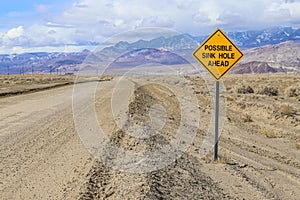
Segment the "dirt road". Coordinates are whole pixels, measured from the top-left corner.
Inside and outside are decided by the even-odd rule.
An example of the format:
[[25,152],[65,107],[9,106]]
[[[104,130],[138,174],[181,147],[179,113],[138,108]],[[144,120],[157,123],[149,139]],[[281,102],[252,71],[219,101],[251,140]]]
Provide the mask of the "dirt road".
[[[224,129],[220,138],[220,160],[216,162],[212,161],[211,154],[204,157],[199,157],[199,152],[206,134],[212,110],[212,100],[202,79],[198,78],[191,78],[189,87],[193,87],[199,103],[198,107],[202,120],[197,128],[196,137],[187,150],[181,152],[182,156],[164,168],[150,172],[140,173],[122,172],[111,168],[95,159],[82,144],[77,133],[73,117],[72,103],[73,87],[69,86],[23,95],[0,98],[0,149],[1,153],[0,178],[0,189],[1,199],[300,199],[300,152],[298,144],[300,139],[299,112],[299,97],[285,97],[283,92],[286,87],[299,84],[299,80],[292,78],[285,80],[278,96],[269,96],[257,94],[244,94],[236,93],[234,87],[237,80],[231,79],[225,82],[228,92],[226,96],[228,103],[227,117]],[[178,109],[178,104],[175,97],[162,87],[135,87],[139,88],[130,99],[129,106],[130,117],[140,123],[149,122],[149,114],[151,106],[158,104],[164,105],[167,118],[161,134],[149,139],[137,139],[121,130],[116,126],[111,109],[111,92],[118,80],[117,78],[112,81],[100,82],[96,91],[95,106],[97,118],[102,128],[109,137],[117,146],[132,152],[137,152],[158,149],[174,137],[174,131],[179,127],[181,114]],[[83,112],[90,104],[87,99],[94,93],[92,82],[79,84],[82,89],[78,97],[81,103],[79,109]],[[277,114],[278,108],[287,101],[297,112],[288,116]],[[250,78],[242,82],[255,88],[254,81]],[[275,78],[268,80],[270,84],[278,82]],[[169,78],[170,84],[181,84]]]
[[0,99],[1,111],[0,130],[1,142],[1,175],[0,182],[2,199],[64,199],[68,193],[74,191],[84,180],[85,172],[89,169],[92,160],[86,150],[82,147],[75,131],[72,115],[72,85],[67,87],[55,89],[29,94]]

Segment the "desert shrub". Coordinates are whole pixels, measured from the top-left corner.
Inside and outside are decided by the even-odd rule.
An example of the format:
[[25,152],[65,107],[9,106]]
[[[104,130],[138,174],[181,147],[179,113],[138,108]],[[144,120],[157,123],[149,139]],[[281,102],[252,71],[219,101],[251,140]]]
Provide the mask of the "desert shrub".
[[276,138],[277,136],[275,132],[268,129],[263,129],[262,128],[261,133],[264,135],[268,138]]
[[253,122],[252,117],[250,115],[246,114],[246,115],[242,117],[242,121],[246,123],[247,122]]
[[300,142],[295,142],[295,146],[297,150],[300,150]]
[[237,88],[237,93],[246,94],[250,93],[254,93],[253,87],[252,89],[250,86],[241,85],[241,86]]
[[110,81],[114,78],[111,76],[102,76],[98,79],[101,81]]
[[260,88],[257,90],[258,95],[259,94],[261,94],[271,96],[278,96],[278,89],[272,86],[264,86]]
[[279,109],[280,114],[283,115],[290,116],[294,114],[295,112],[293,108],[291,106],[287,105],[281,105]]
[[241,109],[245,109],[246,108],[246,104],[243,102],[238,102],[237,105],[240,106]]
[[300,96],[300,87],[298,86],[299,87],[293,86],[289,86],[291,87],[287,87],[285,90],[285,95],[288,97],[295,97]]
[[234,101],[235,100],[234,97],[230,96],[226,96],[226,100],[229,101]]

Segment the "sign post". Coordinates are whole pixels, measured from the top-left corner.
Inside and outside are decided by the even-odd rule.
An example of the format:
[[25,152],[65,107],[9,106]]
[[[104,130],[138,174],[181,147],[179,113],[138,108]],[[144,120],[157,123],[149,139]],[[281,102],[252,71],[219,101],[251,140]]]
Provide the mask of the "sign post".
[[219,126],[219,88],[220,86],[219,81],[241,60],[244,55],[242,51],[234,44],[222,30],[218,28],[196,49],[193,53],[194,58],[206,68],[209,73],[213,76],[216,82],[215,87],[215,111],[214,120],[215,124],[214,129],[215,136],[214,137],[214,159],[217,160],[218,158],[218,148]]
[[217,160],[218,158],[218,144],[219,128],[219,81],[216,81],[215,84],[215,113],[214,118],[215,122],[214,133],[215,131],[214,144],[214,160]]

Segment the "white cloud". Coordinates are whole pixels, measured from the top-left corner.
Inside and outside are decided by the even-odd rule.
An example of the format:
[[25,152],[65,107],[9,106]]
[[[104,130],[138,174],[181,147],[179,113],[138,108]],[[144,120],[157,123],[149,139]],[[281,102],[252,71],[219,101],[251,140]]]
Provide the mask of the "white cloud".
[[5,36],[5,37],[10,38],[12,39],[17,38],[23,35],[24,31],[24,30],[23,26],[19,26],[19,27],[8,30]]
[[0,42],[0,43],[2,46],[11,47],[21,46],[26,43],[26,37],[24,37],[24,30],[23,26],[18,26],[20,27],[13,28],[7,31],[6,33],[2,34],[2,36]]
[[166,16],[149,16],[151,17],[144,18],[138,25],[138,27],[173,27],[175,23],[175,22],[168,17]]
[[285,3],[281,5],[282,10],[283,9],[287,9],[288,10],[290,15],[289,16],[290,18],[288,19],[295,23],[300,23],[300,2],[293,2],[291,3]]
[[16,49],[16,47],[22,47],[26,48],[31,47],[54,46],[62,46],[70,44],[76,45],[77,42],[74,36],[77,29],[66,29],[58,27],[49,27],[41,25],[32,25],[31,27],[25,28],[21,26],[14,28],[10,29],[7,33],[2,36],[1,45],[9,49]]
[[43,13],[49,11],[51,7],[52,6],[41,4],[36,4],[35,7],[35,9],[39,12]]
[[29,18],[24,20],[27,24],[17,25],[9,30],[3,31],[0,35],[0,43],[3,48],[12,48],[21,46],[25,48],[33,47],[37,48],[47,46],[80,45],[95,41],[101,42],[105,39],[122,32],[144,27],[161,27],[174,29],[180,32],[189,33],[193,35],[201,35],[208,34],[217,27],[220,27],[227,31],[251,30],[265,28],[272,26],[300,26],[300,2],[291,0],[250,0],[241,2],[236,0],[219,1],[215,0],[161,0],[157,1],[147,0],[143,1],[137,0],[78,0],[69,7],[60,12],[51,15],[50,11],[57,10],[49,5],[35,5],[36,11],[41,14],[46,13],[39,21],[34,21],[35,24],[28,24]]
[[[103,36],[108,36],[128,30],[132,30],[138,27],[160,27],[173,28],[181,32],[188,32],[195,35],[206,34],[217,26],[221,26],[230,31],[234,29],[242,30],[249,29],[265,28],[276,25],[281,25],[286,26],[297,23],[300,25],[300,13],[299,2],[279,0],[267,0],[263,1],[257,0],[251,0],[242,2],[234,0],[221,1],[213,0],[178,0],[174,1],[170,0],[151,1],[149,0],[143,1],[133,0],[129,1],[121,0],[110,1],[106,0],[101,1],[95,0],[81,0],[68,9],[64,11],[57,21],[62,23],[73,24],[77,26],[83,25],[83,28],[96,25],[95,31],[97,28]],[[271,10],[274,5],[276,9]]]

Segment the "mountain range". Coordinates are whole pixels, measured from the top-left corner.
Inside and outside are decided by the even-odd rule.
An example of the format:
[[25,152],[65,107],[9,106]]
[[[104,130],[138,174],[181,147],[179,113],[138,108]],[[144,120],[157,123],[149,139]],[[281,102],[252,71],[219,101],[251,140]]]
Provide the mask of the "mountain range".
[[[46,52],[15,54],[4,54],[0,55],[0,74],[11,73],[9,74],[28,73],[71,72],[75,72],[82,63],[99,63],[112,62],[115,67],[132,66],[136,66],[147,63],[168,64],[168,65],[177,64],[183,64],[195,59],[192,58],[192,52],[196,49],[198,45],[204,41],[207,36],[199,36],[195,37],[188,34],[181,34],[169,37],[158,37],[151,40],[140,40],[130,43],[126,41],[122,41],[106,47],[94,52],[87,50],[80,52],[65,53],[57,52]],[[282,28],[274,28],[257,31],[231,32],[227,33],[230,38],[245,52],[245,56],[241,64],[236,67],[235,73],[249,73],[249,69],[252,73],[279,72],[300,72],[300,29],[296,29],[288,27]]]

